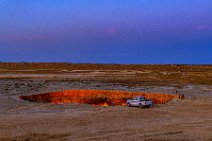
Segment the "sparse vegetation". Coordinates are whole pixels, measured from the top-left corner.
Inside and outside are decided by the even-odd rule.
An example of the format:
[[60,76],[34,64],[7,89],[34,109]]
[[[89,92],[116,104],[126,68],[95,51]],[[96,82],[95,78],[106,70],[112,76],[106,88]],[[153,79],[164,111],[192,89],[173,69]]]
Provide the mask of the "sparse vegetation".
[[[81,64],[59,63],[0,63],[0,74],[8,73],[15,74],[76,74],[74,73],[81,74],[90,74],[96,71],[107,74],[107,77],[103,77],[99,76],[95,77],[88,77],[79,79],[77,78],[64,78],[64,82],[68,80],[73,81],[77,80],[78,81],[89,80],[109,82],[115,82],[123,84],[134,85],[134,83],[153,84],[157,84],[161,85],[169,83],[170,84],[185,84],[189,83],[194,84],[212,84],[212,65],[131,65],[109,64]],[[119,75],[124,74],[131,71],[132,75],[126,75],[123,77]],[[9,76],[7,78],[15,78]],[[124,73],[123,71],[128,71]]]

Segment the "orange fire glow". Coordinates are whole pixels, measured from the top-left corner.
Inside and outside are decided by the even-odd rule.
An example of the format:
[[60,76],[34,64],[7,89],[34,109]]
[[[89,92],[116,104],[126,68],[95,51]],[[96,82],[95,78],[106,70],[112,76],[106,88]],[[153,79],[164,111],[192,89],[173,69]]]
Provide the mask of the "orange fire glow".
[[21,99],[26,100],[33,102],[40,102],[57,104],[70,103],[90,104],[96,106],[117,106],[115,105],[125,106],[126,104],[126,100],[131,98],[135,96],[143,96],[148,99],[152,100],[154,104],[164,104],[173,99],[180,99],[185,98],[180,95],[168,94],[151,93],[139,92],[135,92],[117,91],[97,90],[65,90],[67,91],[58,92],[54,92],[36,95],[24,96],[20,96]]

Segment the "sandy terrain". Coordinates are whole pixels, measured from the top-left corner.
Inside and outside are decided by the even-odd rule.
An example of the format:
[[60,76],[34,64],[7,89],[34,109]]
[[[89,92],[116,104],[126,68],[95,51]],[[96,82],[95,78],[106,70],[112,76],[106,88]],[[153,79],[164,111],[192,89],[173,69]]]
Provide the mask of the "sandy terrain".
[[[7,141],[13,140],[22,141],[67,141],[71,140],[78,141],[101,141],[115,140],[119,141],[139,140],[156,141],[169,140],[173,141],[178,140],[201,140],[212,141],[212,85],[208,84],[199,84],[172,82],[168,83],[153,81],[134,81],[130,78],[137,75],[149,73],[153,78],[158,76],[145,71],[129,71],[125,70],[119,71],[95,71],[81,72],[76,70],[72,73],[63,72],[55,74],[49,74],[41,73],[37,74],[31,73],[19,73],[9,72],[4,70],[0,75],[0,141]],[[66,90],[68,89],[94,89],[117,90],[135,91],[156,92],[175,94],[175,93],[184,94],[187,99],[181,100],[174,100],[164,105],[156,105],[150,109],[131,108],[119,106],[100,107],[83,104],[61,104],[57,105],[48,103],[33,103],[21,100],[17,96],[36,94],[47,92]],[[108,77],[112,77],[114,81],[108,79]]]

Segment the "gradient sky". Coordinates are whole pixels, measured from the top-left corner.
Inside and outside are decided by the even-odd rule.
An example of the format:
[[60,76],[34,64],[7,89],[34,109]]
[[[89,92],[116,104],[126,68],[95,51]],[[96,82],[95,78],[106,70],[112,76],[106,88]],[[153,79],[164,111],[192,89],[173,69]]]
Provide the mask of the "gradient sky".
[[212,0],[0,0],[0,61],[31,62],[61,62],[84,63],[120,63],[141,64],[146,63],[154,64],[158,63],[162,64],[166,63],[171,64],[212,64]]

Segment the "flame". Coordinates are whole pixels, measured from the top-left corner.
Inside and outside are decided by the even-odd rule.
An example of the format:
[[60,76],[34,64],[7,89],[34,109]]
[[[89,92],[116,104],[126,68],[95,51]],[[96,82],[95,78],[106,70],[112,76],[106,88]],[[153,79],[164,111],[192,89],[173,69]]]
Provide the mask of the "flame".
[[96,106],[115,106],[119,105],[122,106],[126,106],[126,103],[127,99],[137,96],[143,96],[153,101],[154,104],[164,104],[173,99],[181,99],[185,97],[181,95],[167,94],[152,93],[138,92],[114,91],[98,90],[65,90],[67,91],[57,92],[52,92],[43,94],[26,96],[20,96],[21,99],[26,100],[33,102],[40,102],[56,104],[70,103],[89,104]]
[[91,105],[96,106],[104,106],[105,107],[110,106],[106,101],[105,103],[93,104]]

